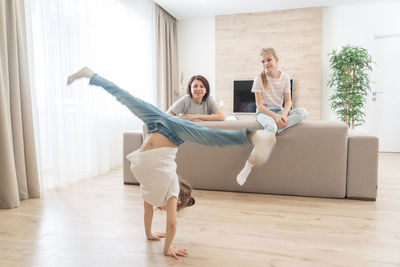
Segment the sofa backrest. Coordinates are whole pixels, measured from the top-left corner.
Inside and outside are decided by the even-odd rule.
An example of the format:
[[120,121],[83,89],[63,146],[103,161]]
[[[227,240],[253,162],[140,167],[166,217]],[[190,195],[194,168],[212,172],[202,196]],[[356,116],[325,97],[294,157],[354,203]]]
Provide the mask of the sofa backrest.
[[[189,143],[184,144],[178,151],[176,160],[177,164],[177,173],[191,183],[194,188],[201,189],[283,194],[309,196],[334,197],[344,197],[346,192],[347,136],[347,127],[344,123],[333,121],[319,121],[317,122],[303,122],[284,131],[277,135],[277,143],[267,163],[254,168],[244,186],[239,186],[236,182],[236,176],[244,165],[252,149],[252,146],[212,147]],[[255,121],[248,120],[244,121],[205,122],[201,124],[210,128],[229,129],[241,129],[245,127],[258,129],[262,128]]]

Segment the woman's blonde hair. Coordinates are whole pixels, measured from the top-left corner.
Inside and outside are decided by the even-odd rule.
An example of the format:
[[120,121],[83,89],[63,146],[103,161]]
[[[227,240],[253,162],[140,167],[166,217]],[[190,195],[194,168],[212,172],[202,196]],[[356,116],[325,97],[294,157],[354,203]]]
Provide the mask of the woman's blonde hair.
[[[266,77],[265,71],[263,70],[262,70],[259,76],[260,80],[261,79],[264,90],[269,91],[270,89],[269,83]],[[266,54],[270,54],[274,56],[275,59],[278,56],[273,48],[262,48],[260,52],[260,56],[264,56]]]

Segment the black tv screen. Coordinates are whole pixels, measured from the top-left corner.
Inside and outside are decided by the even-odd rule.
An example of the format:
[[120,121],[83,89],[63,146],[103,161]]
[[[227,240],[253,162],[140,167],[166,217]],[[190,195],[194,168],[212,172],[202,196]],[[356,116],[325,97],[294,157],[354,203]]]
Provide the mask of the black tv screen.
[[234,81],[233,112],[236,113],[256,113],[255,94],[251,92],[252,87],[253,83],[253,80],[238,80]]
[[[255,113],[256,111],[255,94],[251,92],[254,80],[236,80],[235,79],[234,84],[233,105],[233,112],[236,113]],[[290,80],[291,93],[292,93],[293,83],[293,79]]]

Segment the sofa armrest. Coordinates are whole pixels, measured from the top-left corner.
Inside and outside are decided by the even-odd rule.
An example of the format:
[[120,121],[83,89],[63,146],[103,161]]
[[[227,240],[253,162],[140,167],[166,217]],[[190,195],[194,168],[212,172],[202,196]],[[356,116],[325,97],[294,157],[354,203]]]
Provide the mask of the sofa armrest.
[[347,198],[354,199],[375,200],[377,196],[378,166],[378,155],[379,141],[377,137],[365,134],[360,132],[353,131],[348,134],[348,151],[347,174]]
[[130,165],[131,165],[130,161],[126,159],[126,155],[127,155],[136,150],[139,149],[143,142],[143,134],[140,132],[127,132],[129,133],[124,133],[123,138],[123,176],[124,184],[138,184],[137,180],[136,179],[132,173],[130,169]]

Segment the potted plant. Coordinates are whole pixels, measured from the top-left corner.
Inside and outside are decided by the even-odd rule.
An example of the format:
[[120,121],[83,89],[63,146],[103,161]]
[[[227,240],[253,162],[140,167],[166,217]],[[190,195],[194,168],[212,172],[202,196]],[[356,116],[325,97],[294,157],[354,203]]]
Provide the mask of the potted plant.
[[327,85],[332,89],[332,94],[330,98],[332,111],[335,111],[337,116],[349,126],[347,127],[354,129],[355,126],[361,125],[365,120],[364,106],[366,102],[366,98],[370,89],[370,82],[368,72],[372,70],[373,61],[365,48],[347,45],[342,47],[340,51],[334,50],[329,55],[331,56],[330,60],[331,78]]

